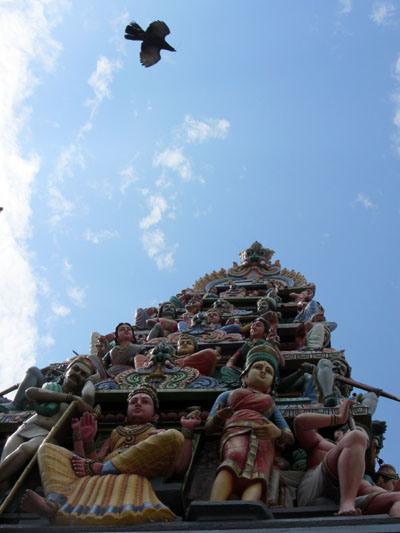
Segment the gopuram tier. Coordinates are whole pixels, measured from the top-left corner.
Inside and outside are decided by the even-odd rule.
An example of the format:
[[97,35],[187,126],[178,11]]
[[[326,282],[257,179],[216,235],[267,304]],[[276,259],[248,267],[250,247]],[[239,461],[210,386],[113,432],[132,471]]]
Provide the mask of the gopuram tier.
[[[380,395],[399,401],[397,397],[377,387],[358,382],[342,348],[335,346],[333,333],[337,326],[317,298],[315,285],[298,272],[282,268],[273,251],[256,242],[240,253],[240,262],[205,275],[158,306],[137,308],[132,322],[116,320],[113,332],[92,332],[89,353],[49,365],[46,369],[28,368],[22,382],[3,392],[0,398],[0,430],[3,444],[0,466],[0,521],[10,527],[42,530],[48,524],[75,526],[78,532],[83,526],[124,527],[134,524],[168,522],[172,531],[175,524],[202,522],[219,531],[256,520],[262,528],[283,527],[317,527],[323,517],[333,525],[351,524],[356,528],[375,523],[375,532],[387,521],[400,526],[400,493],[395,469],[380,459],[387,424],[373,418]],[[380,516],[378,522],[365,521],[365,515]],[[14,392],[13,401],[6,396]]]

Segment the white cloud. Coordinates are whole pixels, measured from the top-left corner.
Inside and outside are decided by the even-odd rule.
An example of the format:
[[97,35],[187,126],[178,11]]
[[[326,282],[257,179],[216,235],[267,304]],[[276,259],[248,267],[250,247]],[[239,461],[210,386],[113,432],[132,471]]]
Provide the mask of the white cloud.
[[148,198],[148,202],[150,209],[150,213],[146,217],[141,220],[139,224],[140,228],[146,230],[160,222],[162,218],[163,214],[166,210],[168,206],[167,202],[163,196],[151,196]]
[[115,71],[119,70],[122,66],[122,62],[118,60],[113,61],[104,56],[100,56],[97,61],[96,69],[89,77],[88,83],[94,92],[94,97],[88,100],[87,104],[92,110],[92,117],[97,110],[99,106],[105,98],[111,98],[111,93],[110,86],[113,80]]
[[52,178],[52,183],[58,183],[63,182],[66,177],[70,177],[74,175],[73,167],[79,167],[80,169],[84,169],[86,165],[85,157],[83,153],[82,148],[78,143],[72,143],[62,150],[57,160],[56,166],[51,178]]
[[184,154],[182,148],[168,148],[160,153],[156,154],[153,160],[153,164],[157,167],[159,166],[170,169],[178,173],[182,180],[183,181],[189,181],[192,177],[192,171],[191,164],[189,160]]
[[50,224],[54,226],[58,225],[62,221],[73,214],[75,210],[75,204],[71,201],[66,198],[60,190],[59,188],[52,186],[48,186],[48,204],[50,208],[52,213],[49,219]]
[[69,315],[71,311],[70,308],[62,304],[57,303],[53,303],[52,306],[52,311],[54,315],[58,317],[63,318]]
[[[397,152],[400,156],[400,87],[398,87],[396,93],[394,93],[392,98],[394,103],[394,113],[393,122],[397,129],[397,130],[394,136],[394,145]],[[394,69],[394,76],[400,85],[400,55],[399,53]]]
[[339,0],[340,9],[340,13],[343,15],[348,15],[352,10],[352,0]]
[[[93,90],[93,97],[89,98],[86,103],[91,110],[88,118],[84,121],[74,139],[67,147],[63,149],[58,158],[56,166],[50,178],[48,186],[48,204],[50,208],[51,214],[49,221],[52,226],[56,226],[65,218],[72,215],[75,210],[75,205],[69,200],[64,195],[60,188],[60,184],[64,182],[65,178],[72,178],[75,174],[75,169],[84,169],[86,165],[86,161],[84,149],[84,141],[87,134],[93,129],[93,125],[92,121],[104,99],[111,97],[111,85],[113,81],[115,72],[123,66],[120,60],[111,60],[104,56],[100,56],[97,61],[96,68],[89,77],[88,83]],[[110,183],[106,180],[97,188],[107,197],[111,198],[112,192]]]
[[88,228],[83,235],[84,239],[96,245],[107,240],[113,239],[119,237],[119,233],[117,231],[113,231],[105,229],[95,232]]
[[388,24],[388,23],[395,13],[395,7],[391,2],[382,1],[374,3],[370,17],[372,21],[376,24],[380,26]]
[[74,287],[69,288],[67,292],[67,293],[73,304],[79,307],[84,307],[85,305],[86,292],[85,289],[77,286],[72,286]]
[[159,270],[170,269],[173,267],[175,262],[174,257],[176,246],[168,247],[165,242],[165,236],[163,231],[159,229],[157,229],[150,231],[145,231],[142,236],[142,242],[146,251],[146,252],[151,259],[155,260],[157,266]]
[[227,119],[216,119],[210,118],[203,121],[198,121],[189,115],[187,115],[181,128],[187,143],[200,143],[210,139],[225,139],[229,133],[230,123]]
[[55,344],[55,340],[52,335],[48,334],[47,334],[39,338],[39,340],[41,345],[48,349],[49,348],[53,347]]
[[[66,3],[50,0],[39,2],[35,0],[2,2],[0,16],[0,163],[1,172],[0,196],[4,210],[0,215],[1,228],[0,247],[1,260],[0,273],[0,354],[12,354],[12,364],[6,359],[0,359],[0,388],[10,386],[21,378],[26,368],[35,363],[38,337],[36,324],[37,290],[35,275],[30,264],[28,241],[31,230],[31,200],[32,186],[40,168],[40,160],[36,154],[23,154],[19,138],[30,117],[28,100],[40,80],[43,70],[50,70],[54,65],[61,48],[60,44],[53,38],[52,31],[66,7]],[[15,339],[15,323],[23,333],[16,344]]]
[[377,205],[371,201],[371,200],[368,196],[361,192],[359,192],[355,200],[355,203],[359,203],[361,205],[366,209],[374,209],[378,206]]
[[127,167],[120,171],[120,175],[123,177],[120,187],[120,192],[124,195],[129,186],[139,180],[139,178],[136,174],[132,165],[128,165]]

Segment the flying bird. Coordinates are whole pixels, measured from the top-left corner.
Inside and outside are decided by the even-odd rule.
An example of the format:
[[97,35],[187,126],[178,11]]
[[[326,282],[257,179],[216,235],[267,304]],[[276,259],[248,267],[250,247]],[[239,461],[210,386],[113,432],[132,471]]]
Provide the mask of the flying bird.
[[141,45],[140,59],[142,66],[149,67],[156,63],[161,59],[160,50],[168,50],[173,52],[177,51],[165,41],[165,37],[170,33],[168,26],[162,21],[153,21],[148,27],[145,32],[135,21],[128,24],[125,30],[125,39],[143,41]]

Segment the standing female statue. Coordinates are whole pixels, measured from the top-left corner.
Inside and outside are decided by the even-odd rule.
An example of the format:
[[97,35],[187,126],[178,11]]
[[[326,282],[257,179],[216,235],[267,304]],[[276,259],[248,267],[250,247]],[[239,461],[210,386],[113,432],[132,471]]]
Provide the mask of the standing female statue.
[[265,500],[267,483],[275,455],[275,441],[285,444],[293,441],[293,436],[286,422],[275,405],[271,394],[278,369],[277,354],[272,344],[267,342],[256,346],[248,352],[245,368],[242,374],[242,387],[222,393],[215,402],[205,426],[206,432],[211,433],[223,429],[220,448],[222,460],[217,472],[210,496],[211,501],[227,500],[233,494],[240,496],[242,500]]

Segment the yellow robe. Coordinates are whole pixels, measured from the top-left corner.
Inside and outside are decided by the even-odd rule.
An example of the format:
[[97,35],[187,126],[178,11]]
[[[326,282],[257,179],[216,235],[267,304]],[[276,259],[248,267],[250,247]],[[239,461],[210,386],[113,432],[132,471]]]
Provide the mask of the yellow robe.
[[148,477],[164,476],[168,475],[182,447],[184,438],[180,432],[173,429],[156,433],[154,426],[149,426],[143,432],[129,435],[129,428],[117,428],[111,433],[110,443],[112,450],[105,460],[110,460],[120,473],[103,475],[77,477],[72,469],[71,462],[72,452],[64,448],[51,444],[45,444],[39,449],[38,458],[43,487],[48,501],[56,503],[58,507],[55,524],[98,525],[120,525],[154,521],[172,521],[175,517],[172,511],[159,501],[154,492]]

